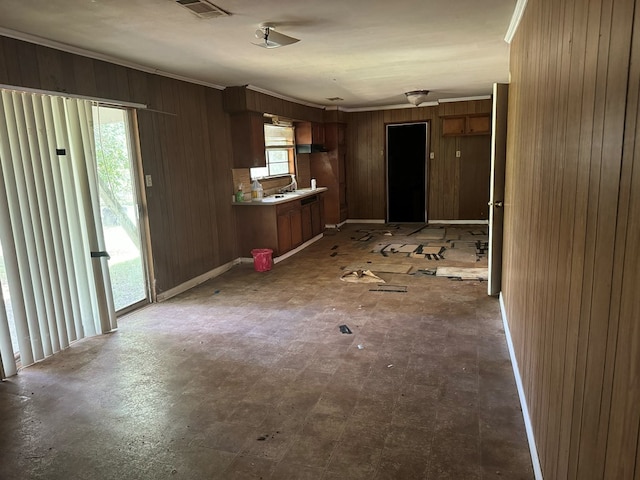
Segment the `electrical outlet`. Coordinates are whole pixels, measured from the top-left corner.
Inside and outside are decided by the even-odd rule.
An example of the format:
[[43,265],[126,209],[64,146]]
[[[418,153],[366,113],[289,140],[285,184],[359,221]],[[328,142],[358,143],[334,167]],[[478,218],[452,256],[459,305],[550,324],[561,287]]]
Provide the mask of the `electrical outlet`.
[[152,176],[150,175],[145,175],[145,181],[146,187],[152,187]]
[[458,150],[456,152],[456,158],[460,158],[461,156],[461,152],[462,151]]

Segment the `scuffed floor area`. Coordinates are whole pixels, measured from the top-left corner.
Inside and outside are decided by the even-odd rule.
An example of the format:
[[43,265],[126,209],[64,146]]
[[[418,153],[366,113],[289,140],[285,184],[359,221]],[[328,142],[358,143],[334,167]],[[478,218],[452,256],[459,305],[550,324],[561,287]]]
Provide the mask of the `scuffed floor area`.
[[[376,285],[340,282],[345,266],[380,262],[379,243],[394,243],[380,231],[363,240],[363,225],[349,225],[341,231],[328,231],[325,237],[298,254],[275,265],[270,272],[255,272],[250,264],[239,265],[227,273],[173,299],[144,308],[119,320],[119,331],[106,336],[88,339],[0,384],[0,479],[15,479],[532,479],[533,475],[523,421],[496,298],[486,296],[486,282],[472,280],[458,281],[426,274],[376,273],[388,284],[406,287],[404,291],[373,291]],[[407,257],[384,257],[385,263],[407,261]],[[340,326],[345,324],[352,333],[341,333]]]

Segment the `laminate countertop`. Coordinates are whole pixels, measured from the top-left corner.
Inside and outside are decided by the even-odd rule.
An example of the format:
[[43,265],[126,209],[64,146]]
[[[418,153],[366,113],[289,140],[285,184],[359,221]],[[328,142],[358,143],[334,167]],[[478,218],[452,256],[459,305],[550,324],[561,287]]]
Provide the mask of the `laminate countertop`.
[[296,200],[298,200],[327,191],[328,187],[318,187],[313,190],[309,188],[298,189],[294,192],[289,192],[281,194],[276,194],[260,199],[254,199],[250,201],[240,202],[233,202],[233,205],[240,206],[272,206]]

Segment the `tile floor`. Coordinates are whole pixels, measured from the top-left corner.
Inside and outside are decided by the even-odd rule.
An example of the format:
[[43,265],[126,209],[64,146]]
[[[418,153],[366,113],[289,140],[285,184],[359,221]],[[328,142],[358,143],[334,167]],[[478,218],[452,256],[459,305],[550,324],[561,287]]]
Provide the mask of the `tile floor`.
[[[369,291],[372,285],[340,282],[341,266],[379,259],[370,249],[385,239],[374,233],[369,241],[360,241],[359,226],[351,225],[339,232],[332,232],[300,253],[275,265],[270,272],[255,272],[250,264],[239,265],[224,275],[164,303],[152,305],[120,319],[118,332],[101,337],[88,339],[0,384],[0,479],[533,479],[524,426],[496,299],[486,296],[486,282],[452,280],[425,275],[378,274],[390,284],[407,286],[407,293]],[[347,324],[354,334],[341,334],[338,326]]]

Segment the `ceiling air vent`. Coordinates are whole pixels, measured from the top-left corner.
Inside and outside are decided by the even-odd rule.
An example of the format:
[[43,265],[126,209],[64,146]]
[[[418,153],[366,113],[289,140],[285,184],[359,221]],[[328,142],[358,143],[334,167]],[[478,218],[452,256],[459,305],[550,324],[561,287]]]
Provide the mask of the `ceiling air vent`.
[[230,14],[213,4],[205,0],[176,0],[177,3],[186,8],[199,17],[206,19],[229,16]]

